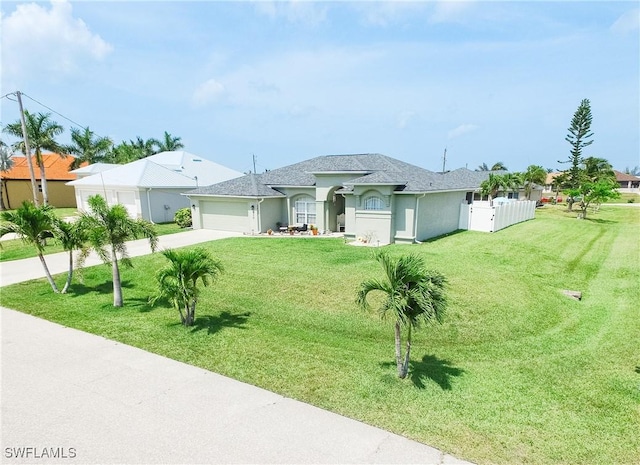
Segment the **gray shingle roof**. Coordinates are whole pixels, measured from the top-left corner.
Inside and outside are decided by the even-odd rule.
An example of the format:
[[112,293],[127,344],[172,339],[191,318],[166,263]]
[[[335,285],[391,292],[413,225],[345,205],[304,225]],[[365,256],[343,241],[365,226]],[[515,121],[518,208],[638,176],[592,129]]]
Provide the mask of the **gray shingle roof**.
[[427,170],[381,154],[356,154],[352,155],[331,155],[321,156],[273,170],[259,175],[250,174],[245,176],[191,191],[187,195],[245,196],[243,197],[280,197],[285,196],[276,188],[287,186],[315,186],[316,178],[313,173],[353,173],[353,180],[346,182],[342,191],[347,192],[353,189],[353,185],[372,185],[377,184],[396,185],[396,191],[413,192],[421,192],[474,189],[479,188],[481,182],[488,178],[489,172],[476,172],[463,168],[442,174]]
[[241,197],[284,197],[284,194],[270,187],[264,183],[262,179],[264,175],[249,174],[244,176],[219,183],[209,186],[193,190],[186,193],[188,195],[230,196]]

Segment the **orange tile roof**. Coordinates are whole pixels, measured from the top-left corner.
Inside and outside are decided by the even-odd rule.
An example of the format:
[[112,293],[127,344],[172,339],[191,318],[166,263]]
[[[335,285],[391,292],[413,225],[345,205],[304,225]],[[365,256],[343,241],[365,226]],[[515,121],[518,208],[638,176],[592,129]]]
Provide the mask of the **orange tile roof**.
[[[69,168],[75,157],[69,155],[64,158],[59,154],[49,153],[42,155],[45,168],[45,172],[47,180],[71,181],[77,178],[76,174],[69,173]],[[1,173],[2,179],[13,180],[31,180],[26,157],[22,156],[15,156],[11,158],[14,162],[13,167],[8,171]],[[34,157],[32,157],[34,172],[36,180],[40,180],[40,170],[37,165]]]

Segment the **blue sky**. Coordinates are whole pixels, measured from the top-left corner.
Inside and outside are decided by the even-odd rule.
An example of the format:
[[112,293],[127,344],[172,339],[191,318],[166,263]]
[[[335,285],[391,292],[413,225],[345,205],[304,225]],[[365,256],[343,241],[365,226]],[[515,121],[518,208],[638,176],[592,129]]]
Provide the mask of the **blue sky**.
[[[276,168],[319,155],[377,152],[432,170],[442,170],[442,152],[447,148],[447,169],[503,162],[514,172],[534,163],[556,170],[569,155],[570,145],[564,140],[573,114],[584,97],[592,102],[594,142],[583,154],[606,158],[618,169],[640,165],[640,10],[638,1],[497,2],[493,1],[367,2],[152,2],[148,1],[72,2],[14,2],[2,1],[2,96],[20,89],[29,112],[50,112],[39,103],[117,143],[129,139],[159,137],[166,131],[182,138],[186,150],[240,171],[252,170],[252,155],[256,155],[258,171]],[[19,114],[16,102],[1,98],[1,125],[17,121]],[[60,141],[68,141],[70,122],[54,113],[52,118],[67,128]]]

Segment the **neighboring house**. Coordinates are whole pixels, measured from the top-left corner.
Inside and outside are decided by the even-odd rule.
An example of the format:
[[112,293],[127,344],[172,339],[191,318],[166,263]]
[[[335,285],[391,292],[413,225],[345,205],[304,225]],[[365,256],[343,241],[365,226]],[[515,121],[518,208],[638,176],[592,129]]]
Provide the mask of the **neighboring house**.
[[[45,168],[49,205],[56,207],[76,207],[76,200],[73,188],[65,184],[76,179],[76,175],[68,171],[74,159],[73,155],[64,157],[59,154],[48,153],[42,155]],[[33,193],[27,159],[23,156],[12,156],[14,164],[11,170],[1,173],[3,184],[2,195],[6,208],[15,209],[25,200],[33,201]],[[33,155],[32,162],[39,195],[39,203],[43,202],[40,170]]]
[[[635,193],[640,194],[640,177],[614,170],[613,171],[617,182],[619,186],[618,191],[621,193]],[[546,193],[555,192],[553,182],[556,177],[562,174],[561,171],[547,174],[546,184],[543,192]],[[559,192],[563,192],[561,188]]]
[[191,200],[193,223],[194,228],[217,229],[250,234],[276,230],[283,225],[315,225],[322,231],[344,231],[346,238],[364,237],[372,242],[387,243],[420,241],[459,229],[461,206],[473,202],[474,193],[479,191],[481,182],[489,177],[489,172],[476,172],[463,168],[442,174],[434,172],[379,154],[322,156],[260,174],[251,174],[224,182],[190,191],[186,194]]
[[241,173],[184,151],[161,152],[161,153],[123,165],[116,165],[116,167],[100,166],[95,168],[96,173],[69,183],[74,189],[78,208],[82,210],[88,210],[88,197],[98,194],[104,196],[110,205],[118,203],[123,204],[133,218],[143,218],[155,223],[172,222],[177,209],[190,206],[188,200],[181,194],[203,184],[207,185],[242,176]]
[[619,192],[624,193],[640,193],[640,177],[614,170],[616,181],[619,185]]

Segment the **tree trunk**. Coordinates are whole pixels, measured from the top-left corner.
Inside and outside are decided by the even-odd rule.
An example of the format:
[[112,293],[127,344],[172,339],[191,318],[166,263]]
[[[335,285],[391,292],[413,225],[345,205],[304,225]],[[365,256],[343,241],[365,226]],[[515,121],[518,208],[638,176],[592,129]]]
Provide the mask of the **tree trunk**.
[[7,209],[11,209],[10,201],[9,197],[8,186],[7,182],[4,182],[4,189],[7,201],[6,206]]
[[69,251],[69,268],[66,282],[61,292],[62,294],[66,294],[67,291],[71,283],[73,274],[73,255],[72,251]]
[[51,275],[47,265],[44,257],[42,253],[38,252],[38,256],[44,268],[46,277],[54,292],[58,294],[59,291]]
[[112,247],[112,268],[113,290],[114,295],[113,298],[113,307],[123,307],[123,301],[121,284],[120,275],[119,271],[117,258],[115,250]]
[[408,372],[410,357],[411,346],[412,330],[411,323],[408,326],[408,331],[406,347],[406,351],[401,373],[400,374],[400,378],[404,379],[407,376]]
[[6,185],[2,180],[1,176],[0,178],[0,211],[2,211],[6,210],[6,207],[4,203],[3,187]]
[[395,326],[395,349],[396,363],[399,377],[403,379],[402,373],[403,365],[401,351],[401,330],[400,321],[396,321]]
[[43,199],[43,203],[45,206],[48,205],[48,192],[46,176],[45,171],[44,162],[40,159],[39,168],[40,166],[41,182]]

